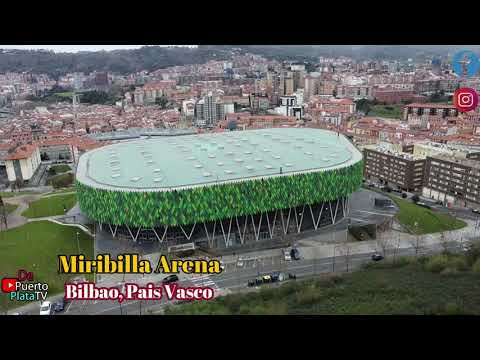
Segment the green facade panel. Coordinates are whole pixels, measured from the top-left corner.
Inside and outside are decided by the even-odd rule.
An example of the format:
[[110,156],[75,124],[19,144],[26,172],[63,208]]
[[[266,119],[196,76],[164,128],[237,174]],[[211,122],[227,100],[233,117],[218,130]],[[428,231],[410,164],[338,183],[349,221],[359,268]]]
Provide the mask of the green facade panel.
[[260,179],[173,191],[148,192],[120,191],[97,189],[76,181],[77,195],[81,211],[90,218],[99,222],[136,227],[174,226],[192,224],[197,222],[210,221],[244,215],[254,214],[302,205],[334,200],[340,197],[348,196],[360,187],[363,176],[363,160],[350,166],[334,170]]

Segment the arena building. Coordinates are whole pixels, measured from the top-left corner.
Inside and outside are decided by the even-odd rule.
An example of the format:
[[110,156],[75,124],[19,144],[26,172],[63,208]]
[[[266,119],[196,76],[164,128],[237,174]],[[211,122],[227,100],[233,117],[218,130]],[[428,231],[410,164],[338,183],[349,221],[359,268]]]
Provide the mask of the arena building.
[[165,245],[192,244],[212,248],[236,247],[269,239],[279,238],[336,223],[347,214],[349,195],[361,185],[363,168],[362,154],[342,135],[327,130],[298,128],[277,128],[259,130],[188,135],[172,138],[151,138],[118,143],[90,151],[79,158],[76,177],[77,196],[82,213],[99,224],[101,229],[110,231],[113,236],[129,236],[133,241],[156,240]]

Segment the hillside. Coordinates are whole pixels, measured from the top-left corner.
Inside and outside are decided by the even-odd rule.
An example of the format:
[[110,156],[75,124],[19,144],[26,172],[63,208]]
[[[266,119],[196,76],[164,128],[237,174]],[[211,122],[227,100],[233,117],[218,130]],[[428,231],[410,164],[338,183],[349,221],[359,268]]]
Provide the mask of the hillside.
[[220,49],[202,48],[145,46],[139,49],[72,53],[56,53],[52,51],[40,50],[0,50],[0,73],[9,72],[23,72],[46,73],[54,78],[70,72],[82,72],[89,73],[95,70],[100,71],[108,71],[119,74],[127,74],[143,70],[151,71],[172,66],[204,63],[213,59],[227,59],[230,55],[229,51]]

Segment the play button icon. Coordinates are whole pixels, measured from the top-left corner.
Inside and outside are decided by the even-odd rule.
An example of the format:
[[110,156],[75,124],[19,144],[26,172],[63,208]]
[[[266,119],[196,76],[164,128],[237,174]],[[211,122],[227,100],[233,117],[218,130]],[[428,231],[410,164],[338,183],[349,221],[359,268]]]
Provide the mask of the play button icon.
[[13,291],[16,289],[16,285],[17,279],[13,278],[3,278],[2,281],[2,290],[4,293],[8,293]]

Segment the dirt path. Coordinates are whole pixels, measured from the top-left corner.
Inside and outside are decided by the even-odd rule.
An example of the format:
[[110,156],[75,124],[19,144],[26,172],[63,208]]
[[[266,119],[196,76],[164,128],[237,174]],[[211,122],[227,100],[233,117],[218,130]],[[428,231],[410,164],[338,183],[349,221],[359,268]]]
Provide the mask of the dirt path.
[[8,228],[13,228],[21,226],[27,223],[29,220],[21,215],[29,206],[29,203],[33,201],[37,200],[41,198],[41,194],[35,195],[21,195],[17,197],[7,198],[3,199],[5,203],[15,204],[18,205],[17,209],[13,212],[7,216],[7,220]]

